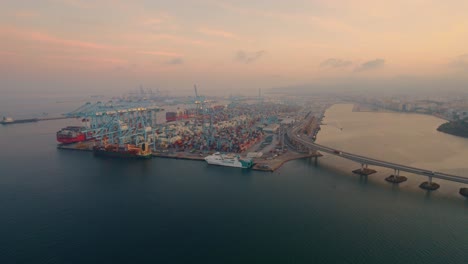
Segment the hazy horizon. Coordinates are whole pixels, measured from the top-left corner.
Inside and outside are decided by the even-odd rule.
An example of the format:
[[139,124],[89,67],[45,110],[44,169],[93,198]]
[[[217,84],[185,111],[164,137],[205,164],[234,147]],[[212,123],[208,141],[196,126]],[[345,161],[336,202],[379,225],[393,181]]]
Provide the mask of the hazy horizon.
[[468,249],[468,0],[28,0],[0,0],[0,213],[0,263],[342,263],[419,263],[436,264],[467,263]]
[[0,88],[2,93],[61,92],[121,93],[137,88],[140,84],[148,88],[167,90],[177,94],[190,94],[194,83],[206,92],[224,95],[235,91],[256,94],[258,89],[307,85],[313,90],[315,85],[326,83],[328,87],[359,89],[364,84],[372,84],[368,89],[435,89],[464,90],[468,87],[468,18],[465,13],[468,8],[468,2],[457,0],[443,2],[427,0],[403,1],[372,1],[368,0],[324,1],[228,1],[201,0],[197,1],[45,0],[41,1],[1,1],[0,34],[3,40],[0,44]]

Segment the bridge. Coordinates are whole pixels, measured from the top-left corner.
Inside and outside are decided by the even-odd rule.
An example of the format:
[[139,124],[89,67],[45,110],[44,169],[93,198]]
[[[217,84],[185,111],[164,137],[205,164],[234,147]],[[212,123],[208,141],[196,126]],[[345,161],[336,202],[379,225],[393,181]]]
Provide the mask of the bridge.
[[[312,150],[320,151],[326,153],[344,158],[361,164],[361,168],[352,172],[354,172],[363,175],[368,175],[374,173],[374,170],[368,169],[368,165],[372,165],[382,167],[393,169],[396,173],[387,178],[388,181],[398,183],[407,179],[399,175],[400,171],[408,172],[409,173],[422,175],[428,177],[428,182],[421,183],[420,187],[424,189],[433,190],[440,188],[438,184],[432,182],[432,178],[436,178],[461,183],[468,184],[468,178],[429,170],[395,163],[376,159],[339,150],[318,144],[314,142],[306,135],[300,132],[304,125],[304,122],[287,130],[286,134],[289,139],[298,143]],[[467,188],[460,189],[460,194],[466,196]]]

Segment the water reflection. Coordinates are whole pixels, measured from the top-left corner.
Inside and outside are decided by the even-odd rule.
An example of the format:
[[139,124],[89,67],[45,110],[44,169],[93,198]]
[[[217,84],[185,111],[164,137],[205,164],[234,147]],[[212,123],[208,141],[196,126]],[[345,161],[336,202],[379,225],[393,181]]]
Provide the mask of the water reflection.
[[[406,165],[468,177],[468,139],[457,137],[439,132],[435,129],[446,120],[427,115],[417,114],[391,113],[352,112],[353,105],[347,104],[339,104],[333,106],[326,111],[326,117],[323,121],[324,125],[318,135],[317,142],[324,145],[366,156]],[[326,164],[330,166],[337,166],[346,171],[355,169],[356,163],[334,157],[326,156],[319,159],[319,163]],[[419,184],[427,179],[418,175],[405,173],[408,178],[404,185],[396,186],[392,185],[391,189],[410,189],[420,191]],[[444,188],[437,190],[438,195],[459,196],[458,191],[462,184],[442,180],[438,180]],[[371,179],[360,177],[358,182],[363,185],[382,180],[382,176],[388,173],[389,169],[378,167],[374,167],[378,172]],[[335,124],[339,124],[340,130]]]

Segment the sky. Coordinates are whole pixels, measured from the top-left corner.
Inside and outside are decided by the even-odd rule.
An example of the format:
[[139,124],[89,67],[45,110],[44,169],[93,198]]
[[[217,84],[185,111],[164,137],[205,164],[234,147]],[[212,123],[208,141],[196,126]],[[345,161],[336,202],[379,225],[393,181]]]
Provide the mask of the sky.
[[398,86],[401,80],[412,80],[413,86],[422,86],[442,80],[449,80],[461,89],[468,88],[468,0],[395,0],[391,1],[371,0],[182,0],[163,1],[159,0],[0,0],[0,93],[83,92],[121,92],[131,90],[141,86],[178,93],[192,93],[194,84],[207,93],[232,94],[238,92],[257,92],[258,88],[284,87],[310,84],[319,83],[356,85],[369,81],[382,89],[391,89],[388,84]]

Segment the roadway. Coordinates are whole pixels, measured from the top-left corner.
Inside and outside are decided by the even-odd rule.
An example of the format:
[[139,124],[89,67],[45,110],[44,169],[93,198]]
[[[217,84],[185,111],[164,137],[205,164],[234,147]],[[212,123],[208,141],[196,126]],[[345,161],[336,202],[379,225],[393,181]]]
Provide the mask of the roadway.
[[337,156],[363,164],[378,166],[411,173],[445,180],[468,184],[468,178],[466,177],[459,176],[418,168],[413,167],[395,163],[376,159],[355,154],[335,149],[325,146],[316,143],[312,141],[304,134],[300,135],[299,136],[298,131],[302,128],[303,124],[300,124],[295,126],[287,131],[287,136],[291,139],[301,143],[311,149],[320,151]]

